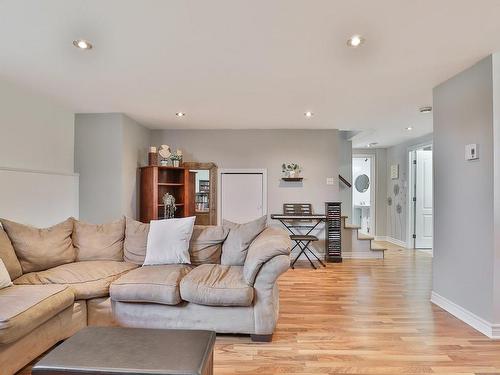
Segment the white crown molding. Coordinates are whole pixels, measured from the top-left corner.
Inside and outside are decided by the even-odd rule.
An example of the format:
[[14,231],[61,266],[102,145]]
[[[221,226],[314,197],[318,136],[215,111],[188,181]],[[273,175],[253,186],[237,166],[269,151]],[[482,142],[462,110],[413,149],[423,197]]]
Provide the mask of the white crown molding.
[[500,339],[500,324],[494,324],[485,320],[459,305],[432,291],[430,301],[441,308],[488,337],[494,339]]

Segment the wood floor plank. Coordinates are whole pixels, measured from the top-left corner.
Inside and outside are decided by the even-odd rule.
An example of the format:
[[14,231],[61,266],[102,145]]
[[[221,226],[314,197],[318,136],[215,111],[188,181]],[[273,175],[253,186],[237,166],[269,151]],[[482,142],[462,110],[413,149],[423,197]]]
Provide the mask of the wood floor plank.
[[[292,374],[296,375],[317,374],[462,374],[500,374],[500,341],[491,340],[429,302],[431,289],[432,257],[427,253],[410,250],[401,250],[387,244],[383,245],[389,248],[383,260],[346,260],[342,263],[330,264],[324,269],[312,270],[307,263],[301,263],[293,270],[287,271],[280,280],[280,318],[272,343],[252,343],[248,336],[230,335],[218,335],[215,350],[215,374]],[[21,374],[30,375],[29,367]]]

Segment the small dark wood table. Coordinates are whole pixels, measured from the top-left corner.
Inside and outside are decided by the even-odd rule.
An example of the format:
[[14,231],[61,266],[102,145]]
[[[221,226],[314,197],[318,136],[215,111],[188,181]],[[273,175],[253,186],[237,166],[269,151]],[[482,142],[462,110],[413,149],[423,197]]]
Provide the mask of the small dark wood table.
[[142,329],[114,327],[87,327],[65,341],[40,360],[32,369],[32,375],[115,375],[119,374],[138,375],[213,375],[213,352],[216,334],[212,331],[190,330],[176,330]]

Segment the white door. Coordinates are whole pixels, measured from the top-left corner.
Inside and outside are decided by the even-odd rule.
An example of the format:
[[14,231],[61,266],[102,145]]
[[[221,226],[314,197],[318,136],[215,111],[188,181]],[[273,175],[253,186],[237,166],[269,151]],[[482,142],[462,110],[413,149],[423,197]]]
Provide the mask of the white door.
[[264,204],[265,197],[264,196],[264,177],[263,173],[223,173],[221,175],[221,218],[227,220],[238,223],[245,223],[261,217],[266,214]]
[[417,162],[416,167],[416,187],[415,222],[415,235],[416,233],[415,244],[415,248],[432,248],[433,242],[433,194],[432,171],[432,150],[416,150],[416,157]]

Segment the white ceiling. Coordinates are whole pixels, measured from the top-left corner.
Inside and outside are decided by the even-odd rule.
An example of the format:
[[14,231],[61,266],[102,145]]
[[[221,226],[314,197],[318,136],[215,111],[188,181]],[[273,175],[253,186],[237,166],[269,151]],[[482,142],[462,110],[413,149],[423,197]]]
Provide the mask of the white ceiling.
[[[0,4],[0,78],[13,81],[54,97],[76,112],[124,112],[151,128],[329,128],[366,130],[354,138],[356,147],[377,141],[381,147],[432,132],[432,115],[419,115],[418,107],[432,104],[432,88],[490,53],[500,50],[500,0],[197,0],[134,0],[43,0],[2,0]],[[346,48],[346,39],[354,33],[361,33],[367,41],[361,49]],[[95,43],[92,51],[77,50],[71,43],[75,38],[85,38]],[[316,114],[308,120],[302,115],[308,109]],[[177,111],[187,111],[185,119],[174,116]],[[408,126],[415,128],[410,133],[404,129]]]

